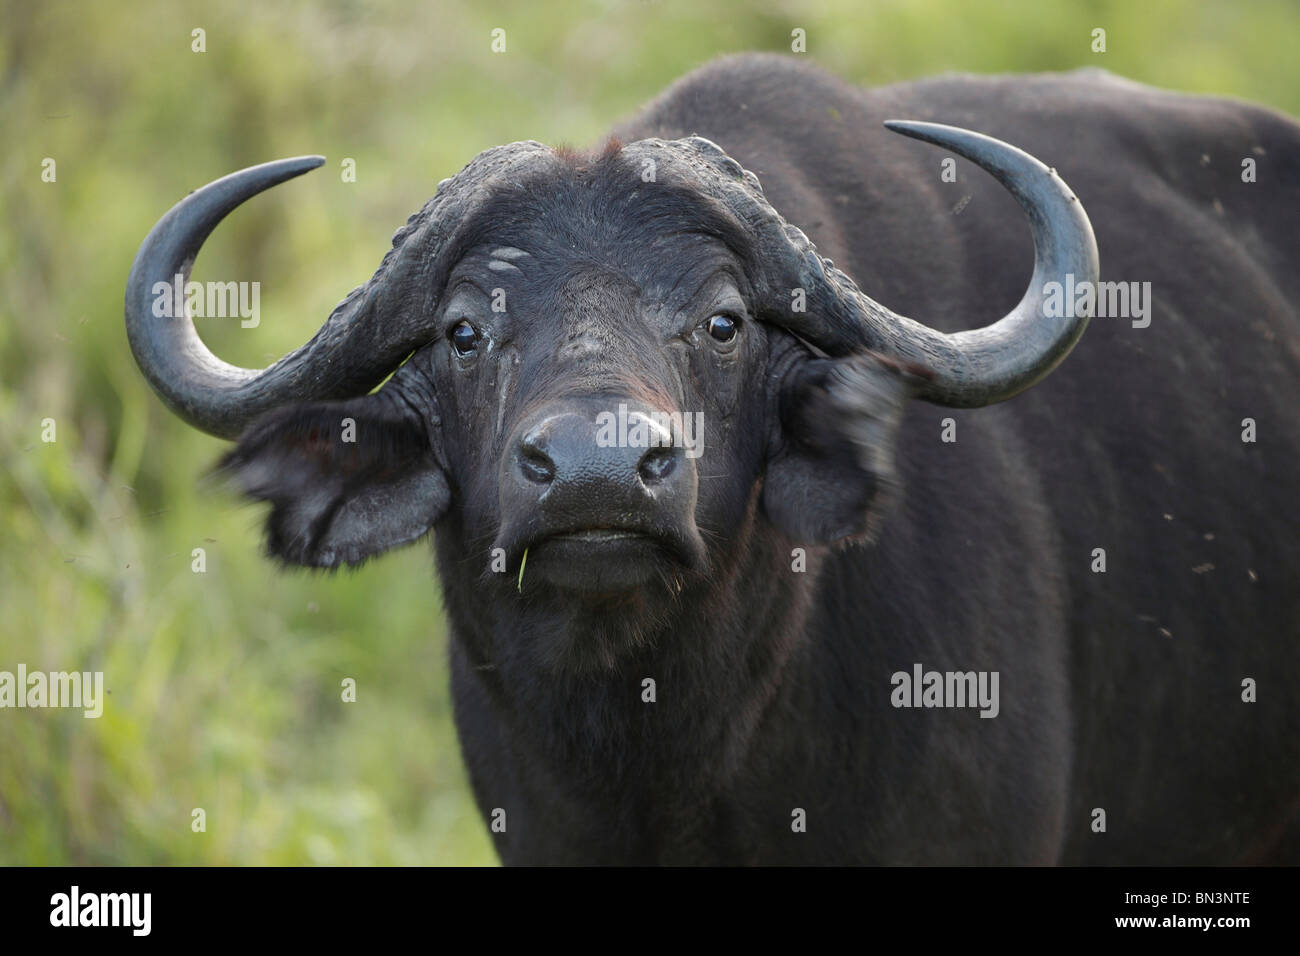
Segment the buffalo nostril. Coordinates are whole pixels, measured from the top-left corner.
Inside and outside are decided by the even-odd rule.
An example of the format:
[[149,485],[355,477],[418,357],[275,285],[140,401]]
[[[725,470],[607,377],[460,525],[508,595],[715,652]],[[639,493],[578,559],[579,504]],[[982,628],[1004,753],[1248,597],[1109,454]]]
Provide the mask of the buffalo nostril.
[[653,447],[644,454],[638,464],[638,473],[641,479],[647,486],[664,481],[675,470],[678,456],[674,447]]
[[554,479],[556,469],[554,462],[547,454],[536,447],[525,443],[520,450],[518,458],[520,472],[527,480],[540,484],[548,484]]

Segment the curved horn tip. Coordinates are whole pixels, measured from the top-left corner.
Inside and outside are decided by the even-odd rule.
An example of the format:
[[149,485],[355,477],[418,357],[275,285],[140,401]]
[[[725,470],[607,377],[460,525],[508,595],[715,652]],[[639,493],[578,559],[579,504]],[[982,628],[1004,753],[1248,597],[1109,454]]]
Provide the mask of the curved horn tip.
[[290,157],[280,161],[286,163],[301,164],[304,172],[322,166],[326,161],[326,157],[318,154],[308,154],[296,157]]
[[320,167],[326,162],[326,157],[318,155],[304,155],[265,162],[239,170],[208,184],[204,189],[210,189],[213,195],[221,194],[223,188],[237,183],[236,191],[245,199]]
[[271,161],[241,170],[226,178],[243,175],[258,169],[274,175],[278,183],[303,174],[324,165],[326,158],[320,155],[311,154]]
[[1029,160],[1033,166],[1048,169],[1037,158],[1010,144],[991,136],[961,127],[931,122],[900,120],[887,120],[882,123],[886,128],[901,135],[949,149],[981,165],[986,165],[980,160],[992,149],[997,149],[1004,154],[1014,154]]
[[[158,311],[159,297],[158,286],[185,280],[205,240],[226,215],[255,195],[325,164],[325,156],[307,155],[276,160],[239,170],[189,193],[158,220],[142,242],[128,274],[124,300],[125,326],[130,349],[146,379],[171,410],[199,429],[223,438],[235,438],[252,416],[293,391],[295,379],[283,371],[242,369],[221,361],[206,348],[195,330],[187,305],[174,315],[171,310]],[[243,412],[231,407],[236,394],[243,395],[250,408]]]
[[[1018,147],[992,136],[961,127],[929,122],[897,120],[886,120],[883,125],[893,132],[949,150],[981,167],[1014,192],[1019,191],[1016,181],[1033,182],[1038,175],[1056,181],[1058,187],[1065,187],[1054,167],[1049,167],[1035,156]],[[1073,198],[1067,187],[1063,192]]]
[[929,343],[921,351],[953,355],[952,368],[938,370],[934,381],[921,388],[919,397],[937,404],[956,407],[975,407],[1001,401],[1037,383],[1062,361],[1086,328],[1091,311],[1048,317],[1042,306],[1047,284],[1073,278],[1095,284],[1099,270],[1095,235],[1082,205],[1058,173],[1027,152],[988,135],[941,124],[890,119],[883,124],[891,131],[950,150],[982,167],[1011,192],[1029,216],[1035,252],[1034,274],[1020,303],[1002,319],[984,328],[942,335],[907,319],[908,336]]
[[882,125],[889,130],[911,138],[921,139],[929,141],[929,135],[940,131],[956,129],[956,128],[936,123],[895,119],[884,120]]
[[931,122],[895,119],[883,120],[882,125],[892,131],[912,138],[929,140],[929,137],[945,133],[967,133],[972,131],[950,125]]

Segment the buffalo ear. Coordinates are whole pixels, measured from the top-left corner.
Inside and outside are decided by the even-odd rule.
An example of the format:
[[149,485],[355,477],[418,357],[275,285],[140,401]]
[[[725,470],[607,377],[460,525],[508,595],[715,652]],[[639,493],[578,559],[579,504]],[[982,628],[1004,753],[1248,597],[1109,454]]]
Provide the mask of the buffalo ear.
[[413,542],[428,532],[445,511],[451,497],[444,472],[436,463],[424,425],[381,392],[359,399],[291,406],[275,410],[257,421],[219,463],[215,475],[226,478],[245,496],[272,504],[266,523],[266,550],[286,563],[325,568],[357,564],[388,549]]
[[793,539],[813,543],[834,543],[873,538],[899,488],[894,455],[897,432],[906,400],[922,374],[874,353],[861,353],[839,359],[803,358],[785,376],[779,390],[778,422],[769,452],[763,495],[763,509],[770,520]]

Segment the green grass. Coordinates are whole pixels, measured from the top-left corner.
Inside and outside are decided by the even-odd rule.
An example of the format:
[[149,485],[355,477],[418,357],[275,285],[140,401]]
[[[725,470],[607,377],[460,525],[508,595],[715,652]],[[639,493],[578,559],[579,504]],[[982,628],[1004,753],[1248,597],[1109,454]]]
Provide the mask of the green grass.
[[[349,575],[282,573],[259,555],[258,512],[198,486],[223,444],[189,430],[161,409],[136,370],[122,334],[122,287],[137,246],[156,218],[189,189],[247,164],[314,151],[328,156],[327,166],[238,210],[206,246],[195,277],[237,276],[262,282],[260,328],[214,319],[201,329],[216,352],[234,363],[262,365],[305,340],[339,299],[374,270],[396,226],[481,148],[521,138],[586,145],[677,76],[722,52],[789,49],[792,28],[806,29],[809,57],[850,80],[879,84],[950,70],[997,72],[1101,66],[1159,86],[1234,95],[1300,113],[1300,73],[1294,54],[1300,10],[1291,0],[1240,4],[1203,2],[991,3],[880,0],[746,5],[704,2],[472,3],[151,3],[0,2],[0,434],[0,669],[103,670],[110,696],[99,721],[64,710],[0,710],[0,863],[495,863],[468,790],[451,719],[443,616],[427,547],[405,550]],[[490,53],[491,28],[507,29],[507,53]],[[1090,52],[1092,28],[1107,29],[1107,54]],[[340,182],[342,158],[356,159],[358,182]],[[193,28],[206,29],[207,53],[190,52]],[[41,182],[43,158],[57,160],[57,182]],[[356,679],[357,702],[342,702],[342,680]],[[193,548],[206,549],[206,572],[192,571]],[[193,809],[206,811],[206,833],[191,831]],[[57,441],[41,441],[43,420],[55,420]]]

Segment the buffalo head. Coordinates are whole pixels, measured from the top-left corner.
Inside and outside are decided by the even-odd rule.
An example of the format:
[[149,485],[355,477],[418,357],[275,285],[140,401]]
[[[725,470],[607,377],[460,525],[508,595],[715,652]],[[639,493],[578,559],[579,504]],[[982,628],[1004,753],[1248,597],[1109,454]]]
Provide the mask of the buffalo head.
[[1028,291],[1013,311],[987,328],[947,335],[894,313],[865,295],[768,203],[756,177],[707,139],[641,140],[583,160],[525,141],[481,153],[400,229],[374,277],[347,297],[306,345],[260,372],[229,366],[203,347],[189,318],[154,315],[154,286],[188,274],[203,241],[224,216],[255,194],[321,164],[318,158],[289,159],[243,170],[192,193],[163,217],[142,245],[128,281],[126,317],[131,347],[147,379],[172,410],[198,428],[239,442],[224,463],[246,494],[270,502],[268,549],[286,562],[321,567],[354,564],[437,529],[443,575],[474,581],[493,603],[649,618],[683,591],[726,572],[728,550],[754,525],[805,546],[869,536],[894,486],[893,438],[906,398],[968,408],[1005,400],[1049,374],[1082,333],[1087,315],[1044,316],[1043,289],[1051,281],[1096,279],[1097,259],[1091,228],[1077,200],[1053,171],[1014,147],[975,133],[931,124],[895,122],[890,128],[961,154],[995,175],[1023,206],[1032,227],[1037,264]]

